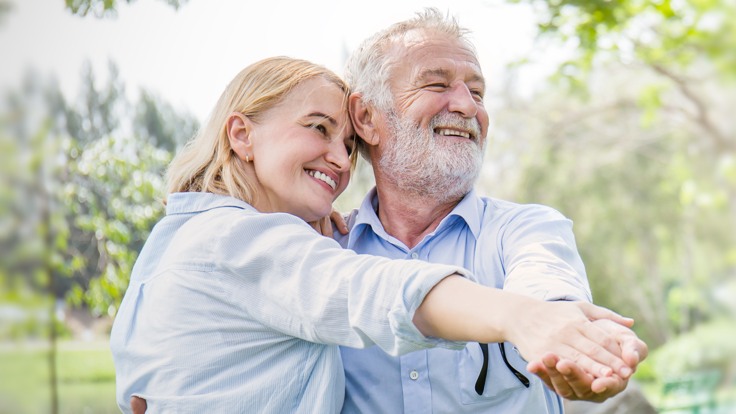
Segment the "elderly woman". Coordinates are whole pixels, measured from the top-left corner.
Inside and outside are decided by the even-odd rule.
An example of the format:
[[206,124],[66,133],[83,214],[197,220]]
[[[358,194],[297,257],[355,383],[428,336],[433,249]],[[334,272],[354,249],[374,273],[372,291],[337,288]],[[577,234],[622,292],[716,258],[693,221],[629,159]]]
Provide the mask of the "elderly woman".
[[[324,68],[302,60],[280,57],[263,60],[244,69],[226,88],[204,128],[173,161],[168,172],[169,192],[166,215],[154,228],[139,257],[111,333],[111,346],[115,362],[118,406],[127,413],[132,395],[147,399],[148,409],[155,412],[339,412],[344,396],[344,376],[338,346],[365,347],[376,344],[393,355],[436,346],[459,348],[468,340],[491,342],[517,339],[531,345],[519,348],[524,357],[537,360],[545,351],[563,351],[558,339],[567,334],[588,336],[592,346],[598,347],[602,371],[618,362],[610,336],[588,321],[602,316],[628,325],[629,320],[589,304],[550,304],[475,285],[465,278],[473,276],[461,268],[409,260],[393,260],[352,253],[310,227],[330,214],[333,200],[344,190],[349,180],[354,134],[345,106],[349,88],[339,77]],[[512,322],[494,312],[494,305],[523,316]],[[534,328],[541,341],[522,341],[521,332]]]

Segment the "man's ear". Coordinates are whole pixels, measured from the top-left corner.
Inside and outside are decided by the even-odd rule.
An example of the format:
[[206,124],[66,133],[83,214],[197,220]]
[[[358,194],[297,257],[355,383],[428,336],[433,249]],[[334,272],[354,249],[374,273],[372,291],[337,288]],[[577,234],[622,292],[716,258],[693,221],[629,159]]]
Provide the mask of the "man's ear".
[[349,98],[349,112],[356,134],[360,136],[367,145],[372,146],[378,145],[380,140],[376,128],[376,118],[377,112],[373,106],[365,102],[362,95],[358,93],[352,93]]
[[250,134],[252,130],[252,123],[248,117],[241,113],[233,112],[228,118],[226,124],[228,139],[231,147],[238,157],[240,159],[248,162],[253,159],[253,146]]

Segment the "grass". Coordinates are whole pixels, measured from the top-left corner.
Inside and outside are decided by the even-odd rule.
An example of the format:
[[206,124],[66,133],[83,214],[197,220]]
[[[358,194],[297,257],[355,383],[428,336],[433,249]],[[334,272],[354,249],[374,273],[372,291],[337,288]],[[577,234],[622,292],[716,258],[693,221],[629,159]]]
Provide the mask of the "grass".
[[[59,390],[59,413],[94,414],[119,413],[115,400],[115,387],[114,368],[107,340],[94,342],[60,342],[57,363]],[[0,344],[0,414],[49,413],[51,400],[48,379],[48,353],[43,344],[24,345]],[[720,412],[727,413],[734,412],[736,401],[736,388],[732,384],[718,392],[718,400],[723,408]],[[644,394],[655,404],[661,397],[661,384],[654,381],[640,381]]]
[[[60,342],[57,363],[59,406],[59,413],[119,413],[115,400],[115,383],[113,361],[106,341],[89,343]],[[50,413],[51,395],[49,383],[48,354],[47,348],[40,344],[6,345],[0,348],[0,402],[0,414],[21,413]]]

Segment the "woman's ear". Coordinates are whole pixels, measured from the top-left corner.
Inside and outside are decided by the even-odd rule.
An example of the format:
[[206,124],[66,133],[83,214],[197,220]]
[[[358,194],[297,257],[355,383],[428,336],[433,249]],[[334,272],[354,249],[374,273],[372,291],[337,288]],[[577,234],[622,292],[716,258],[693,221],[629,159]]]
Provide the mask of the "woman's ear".
[[248,117],[241,113],[233,112],[228,118],[226,124],[228,138],[231,147],[238,157],[240,159],[249,162],[253,159],[253,147],[251,137],[252,123]]
[[358,93],[352,93],[349,98],[349,112],[356,134],[360,136],[365,143],[370,146],[378,145],[380,140],[376,128],[376,123],[374,118],[377,114],[373,106],[365,102],[362,95]]

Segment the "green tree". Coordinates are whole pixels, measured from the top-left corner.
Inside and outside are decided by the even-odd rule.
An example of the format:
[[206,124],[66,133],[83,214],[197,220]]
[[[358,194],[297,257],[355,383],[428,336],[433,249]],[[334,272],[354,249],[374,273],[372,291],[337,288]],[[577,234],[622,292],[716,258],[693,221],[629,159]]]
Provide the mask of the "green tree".
[[169,104],[158,97],[146,91],[141,91],[141,95],[135,111],[134,120],[134,135],[140,139],[146,140],[150,144],[156,147],[161,148],[173,153],[191,139],[197,128],[198,122],[190,116],[182,116]]
[[[114,314],[125,290],[133,263],[154,222],[162,215],[163,171],[172,156],[170,149],[182,137],[191,136],[198,125],[190,115],[180,115],[162,101],[160,111],[151,96],[143,91],[140,106],[157,115],[144,121],[137,118],[125,96],[123,83],[118,79],[116,66],[111,65],[107,83],[99,87],[89,67],[84,70],[82,91],[77,104],[69,103],[61,93],[55,80],[45,81],[35,74],[29,74],[19,89],[4,97],[0,121],[0,164],[1,192],[0,246],[3,250],[3,259],[0,265],[0,284],[3,288],[2,298],[18,304],[44,302],[48,308],[49,360],[52,413],[58,410],[56,371],[56,341],[60,327],[56,318],[57,304],[65,300],[80,306],[86,306],[95,314]],[[153,139],[160,131],[170,131],[159,141]],[[137,131],[143,138],[136,137],[125,131]]]
[[[556,44],[567,58],[546,86],[527,102],[516,97],[500,112],[495,151],[517,154],[522,171],[511,177],[506,190],[522,200],[554,205],[576,221],[575,229],[597,302],[638,317],[637,329],[653,348],[704,324],[716,323],[731,310],[717,292],[733,284],[736,267],[736,131],[730,111],[736,102],[736,32],[736,8],[732,2],[713,1],[657,2],[559,1],[532,1],[539,18],[540,42]],[[723,354],[720,361],[729,361],[729,355]]]
[[[149,212],[161,196],[160,189],[162,172],[176,145],[193,134],[198,125],[192,116],[180,116],[167,104],[153,99],[143,90],[138,104],[132,106],[125,97],[124,86],[117,76],[117,68],[111,64],[107,83],[98,86],[89,66],[84,68],[83,85],[77,103],[68,103],[54,81],[43,82],[38,75],[29,74],[21,89],[7,96],[8,117],[4,124],[11,151],[26,153],[20,160],[29,159],[52,170],[43,177],[35,173],[31,164],[10,168],[20,173],[7,176],[14,181],[12,195],[18,203],[13,215],[14,236],[8,239],[8,251],[13,251],[12,245],[23,251],[38,241],[37,234],[30,230],[38,220],[37,207],[24,207],[23,203],[43,185],[54,200],[54,209],[61,217],[57,230],[61,245],[52,251],[64,265],[57,268],[63,275],[54,285],[54,296],[64,298],[73,286],[78,304],[80,292],[86,290],[94,280],[118,267],[127,267],[117,261],[129,262],[145,240],[146,232],[156,218],[156,214],[140,215],[139,208]],[[116,305],[123,293],[117,292],[102,302],[88,298],[97,311]],[[139,120],[132,107],[143,108],[154,116]],[[40,289],[43,283],[29,280],[30,287]],[[26,255],[12,254],[16,262]],[[26,242],[15,245],[19,236]],[[122,131],[134,131],[136,138]],[[123,243],[115,249],[111,243]]]
[[[81,16],[85,16],[91,14],[98,18],[107,17],[112,17],[116,16],[116,12],[118,5],[122,0],[65,0],[65,6],[71,13]],[[165,2],[176,10],[189,0],[159,0]],[[125,3],[129,4],[134,2],[136,0],[124,0]]]

